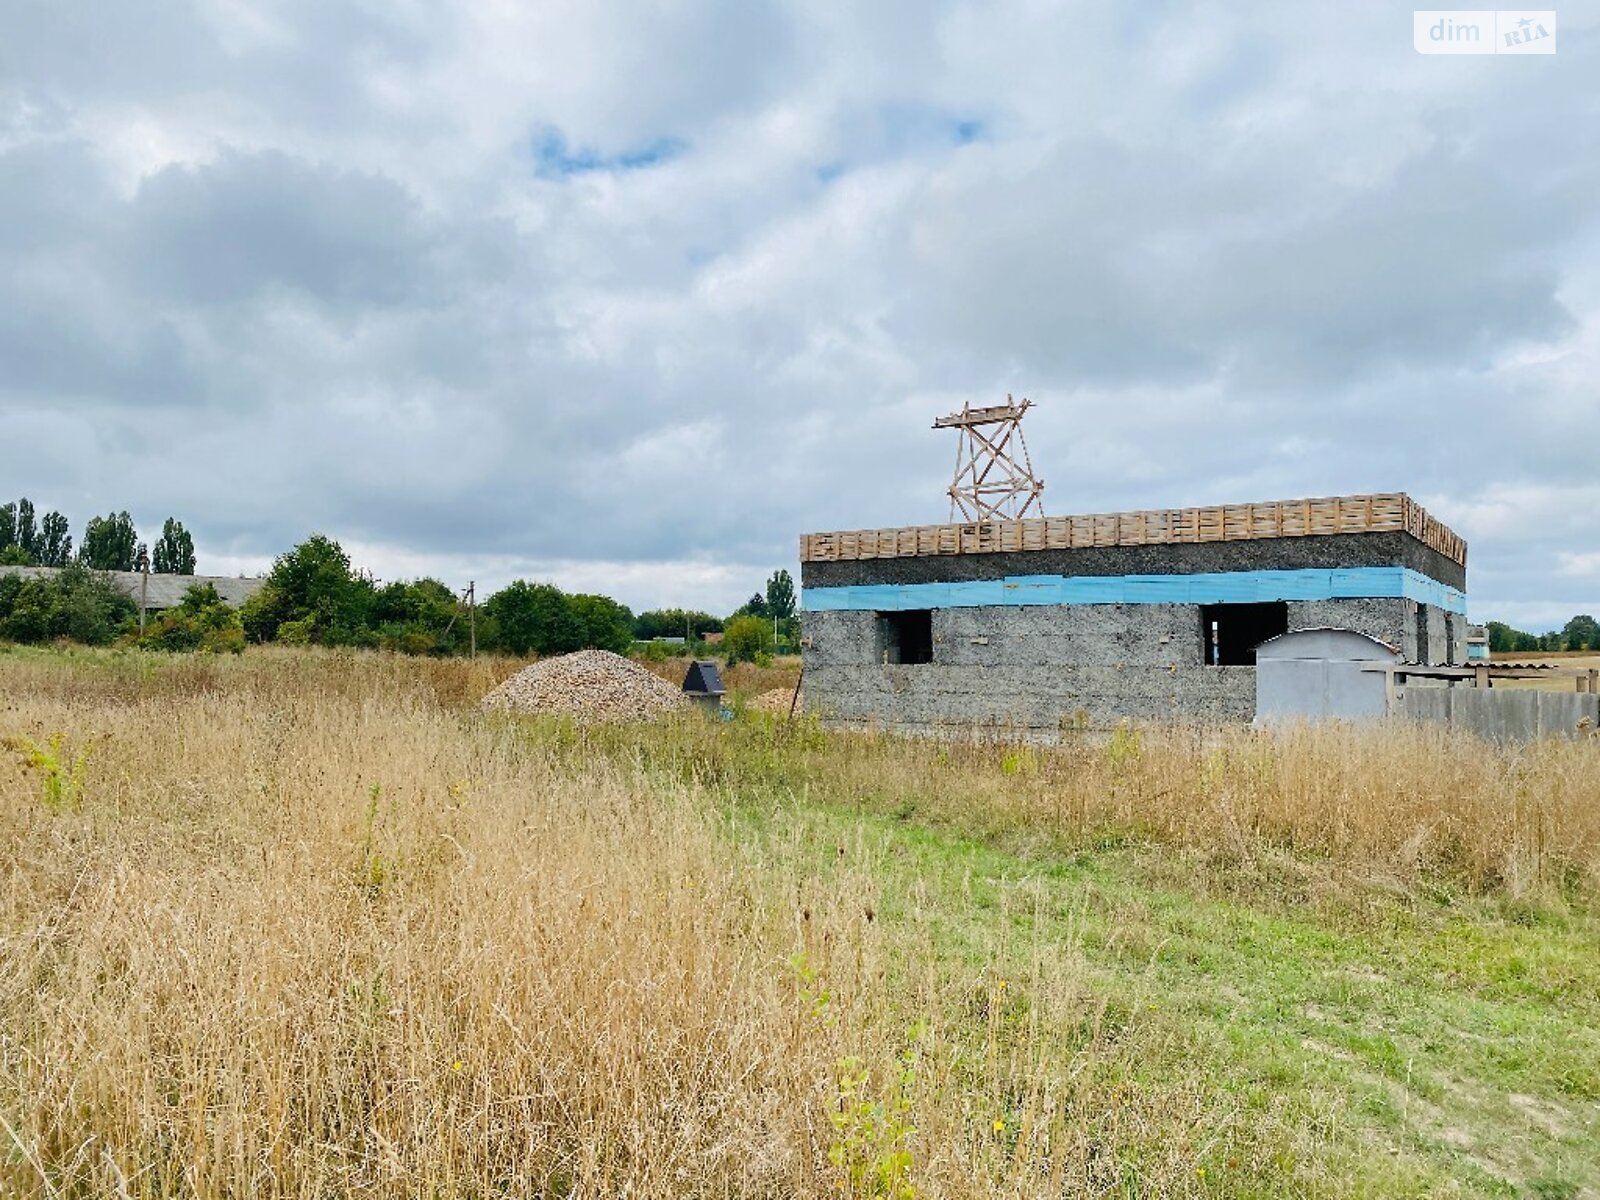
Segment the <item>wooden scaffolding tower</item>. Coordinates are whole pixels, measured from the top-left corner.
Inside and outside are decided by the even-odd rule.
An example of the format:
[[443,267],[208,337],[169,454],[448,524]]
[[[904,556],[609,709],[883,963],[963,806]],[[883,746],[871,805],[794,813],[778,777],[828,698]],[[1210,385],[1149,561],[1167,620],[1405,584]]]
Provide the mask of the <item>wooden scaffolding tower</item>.
[[1043,481],[1035,477],[1019,423],[1032,404],[1026,399],[1015,405],[1009,393],[1005,405],[977,408],[965,404],[961,411],[935,420],[933,429],[952,428],[959,430],[961,436],[952,483],[947,492],[951,500],[950,519],[978,522],[1043,516]]

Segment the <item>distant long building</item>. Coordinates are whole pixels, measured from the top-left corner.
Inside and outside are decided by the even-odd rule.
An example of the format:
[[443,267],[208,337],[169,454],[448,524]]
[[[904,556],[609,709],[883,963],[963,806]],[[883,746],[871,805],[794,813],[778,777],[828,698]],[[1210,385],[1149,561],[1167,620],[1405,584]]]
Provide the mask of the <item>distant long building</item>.
[[[153,573],[148,576],[145,598],[146,607],[153,612],[176,607],[191,587],[211,584],[225,602],[234,606],[240,605],[264,585],[266,579],[223,576],[184,575]],[[99,573],[108,577],[137,602],[141,594],[141,583],[145,578],[140,572],[109,571]],[[60,573],[60,568],[0,565],[0,575],[20,575],[26,578],[48,579]]]

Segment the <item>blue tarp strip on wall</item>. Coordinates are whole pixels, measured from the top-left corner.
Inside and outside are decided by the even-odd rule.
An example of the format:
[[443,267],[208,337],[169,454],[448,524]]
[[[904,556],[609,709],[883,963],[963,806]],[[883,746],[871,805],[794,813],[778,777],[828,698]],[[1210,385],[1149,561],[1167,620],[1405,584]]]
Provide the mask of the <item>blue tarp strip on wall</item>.
[[1376,598],[1403,598],[1465,614],[1465,594],[1411,569],[1402,567],[1366,567],[1346,569],[1270,570],[1173,575],[1077,576],[1014,576],[999,580],[894,585],[886,584],[809,588],[803,591],[803,606],[810,611],[893,611],[955,607],[1105,604],[1200,604]]

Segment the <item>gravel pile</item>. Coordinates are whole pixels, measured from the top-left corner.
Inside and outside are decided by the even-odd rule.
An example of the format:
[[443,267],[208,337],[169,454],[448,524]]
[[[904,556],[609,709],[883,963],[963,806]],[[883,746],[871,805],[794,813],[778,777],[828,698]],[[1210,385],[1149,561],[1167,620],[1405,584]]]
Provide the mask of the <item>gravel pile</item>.
[[639,665],[617,654],[600,650],[587,650],[536,662],[516,673],[486,695],[481,703],[484,708],[515,712],[565,714],[589,722],[646,721],[685,707],[689,704],[681,690]]
[[[788,715],[795,691],[791,688],[777,688],[763,692],[749,701],[747,707],[754,710],[779,713]],[[803,693],[794,708],[797,713],[803,711],[804,705]]]

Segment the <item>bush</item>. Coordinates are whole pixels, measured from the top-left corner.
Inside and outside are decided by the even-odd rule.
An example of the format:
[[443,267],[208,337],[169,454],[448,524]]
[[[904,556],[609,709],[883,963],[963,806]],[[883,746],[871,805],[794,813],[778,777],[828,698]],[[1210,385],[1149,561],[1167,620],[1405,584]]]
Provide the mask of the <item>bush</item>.
[[21,642],[42,642],[65,638],[91,645],[104,645],[115,639],[138,612],[134,602],[108,577],[74,563],[48,578],[25,579],[9,575],[0,580],[0,636]]
[[379,647],[383,650],[411,655],[425,655],[437,653],[440,648],[439,640],[430,632],[414,623],[387,623],[378,628]]
[[276,640],[288,645],[307,645],[316,641],[316,619],[313,615],[297,620],[286,621],[277,626],[275,633]]
[[370,616],[379,647],[388,651],[417,655],[466,652],[470,642],[470,617],[461,601],[446,585],[435,579],[423,578],[412,582],[394,581],[375,591]]
[[658,663],[671,659],[689,657],[694,649],[686,643],[674,643],[651,641],[637,643],[636,649],[638,656],[649,662]]
[[162,613],[147,628],[139,644],[147,648],[179,653],[199,651],[211,653],[240,653],[244,648],[245,634],[238,612],[223,601],[212,584],[191,586],[177,607]]
[[236,624],[223,628],[209,630],[203,635],[198,649],[204,653],[220,654],[224,653],[241,654],[245,648],[246,639],[242,628]]
[[770,655],[773,648],[773,630],[769,620],[759,617],[747,615],[732,618],[727,624],[722,645],[730,666],[742,661],[755,662],[760,656]]
[[284,615],[286,608],[281,597],[271,583],[265,583],[240,606],[239,614],[244,632],[250,641],[260,643],[269,642],[276,637],[278,627],[286,619]]

